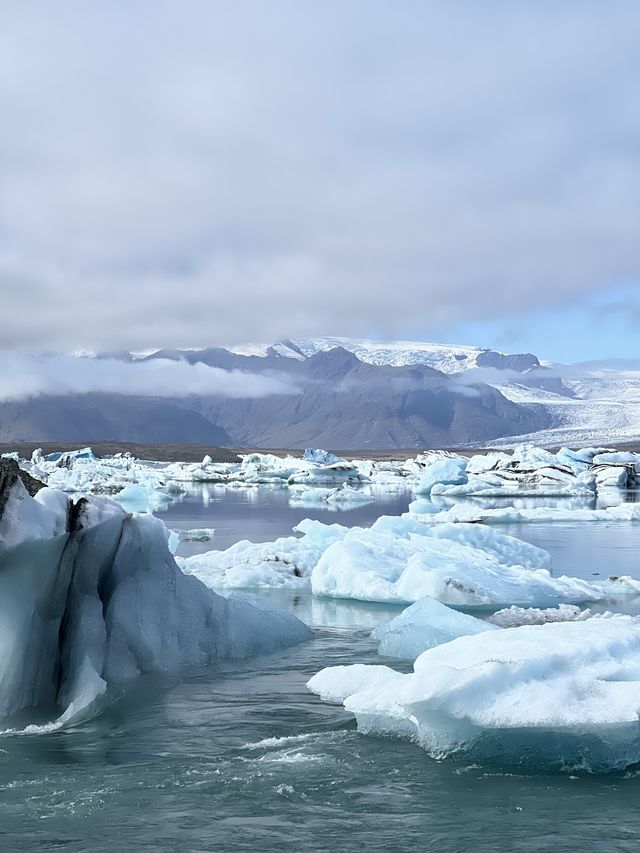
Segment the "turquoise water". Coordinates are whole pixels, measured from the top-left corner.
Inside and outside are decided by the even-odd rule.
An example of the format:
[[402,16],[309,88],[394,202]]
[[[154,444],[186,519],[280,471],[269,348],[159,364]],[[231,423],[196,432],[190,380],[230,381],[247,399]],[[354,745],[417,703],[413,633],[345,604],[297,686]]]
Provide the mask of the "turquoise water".
[[[360,736],[350,716],[341,708],[322,703],[305,689],[307,678],[328,664],[381,661],[369,636],[372,627],[399,611],[392,607],[316,599],[293,593],[271,596],[314,627],[313,641],[280,655],[221,667],[183,680],[144,679],[134,691],[99,718],[75,729],[42,736],[6,737],[0,740],[0,849],[86,851],[269,851],[273,850],[408,851],[636,851],[640,840],[640,778],[635,772],[599,777],[524,773],[489,764],[481,766],[459,759],[436,762],[412,744]],[[558,571],[589,576],[595,571],[639,574],[640,525],[524,525],[511,531],[552,551]],[[216,544],[253,536],[259,529],[267,539],[283,534],[310,510],[290,510],[278,497],[261,496],[255,515],[243,512],[240,492],[236,501],[204,503],[196,493],[167,512],[166,520],[173,527],[217,527]],[[392,508],[390,503],[332,515],[330,520],[361,524]],[[395,511],[401,511],[404,497],[396,495]],[[188,543],[204,551],[214,543]]]

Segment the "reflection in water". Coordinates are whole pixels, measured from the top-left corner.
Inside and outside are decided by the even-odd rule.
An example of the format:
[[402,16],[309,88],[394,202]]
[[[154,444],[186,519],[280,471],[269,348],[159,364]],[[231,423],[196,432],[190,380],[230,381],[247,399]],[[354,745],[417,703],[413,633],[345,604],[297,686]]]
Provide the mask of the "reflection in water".
[[331,508],[325,505],[318,507],[293,507],[289,505],[290,490],[281,487],[259,486],[249,489],[231,488],[204,484],[191,489],[167,509],[157,513],[170,528],[178,530],[188,528],[215,528],[213,541],[205,543],[182,542],[177,553],[182,557],[214,549],[226,549],[239,540],[247,539],[254,542],[269,541],[279,537],[291,535],[293,527],[305,518],[312,518],[328,524],[339,523],[348,526],[370,526],[380,514],[398,515],[406,511],[413,496],[409,490],[389,492],[379,489],[373,490],[374,502],[362,505]]

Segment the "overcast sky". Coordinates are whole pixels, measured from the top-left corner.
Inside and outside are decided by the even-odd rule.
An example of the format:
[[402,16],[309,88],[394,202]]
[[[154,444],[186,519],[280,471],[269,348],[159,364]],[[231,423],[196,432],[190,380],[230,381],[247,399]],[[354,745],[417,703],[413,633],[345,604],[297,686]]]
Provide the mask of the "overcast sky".
[[634,0],[487,0],[483,2],[411,0],[290,0],[75,2],[12,0],[4,4],[0,32],[0,228],[1,348],[64,350],[196,346],[325,334],[437,340],[534,350],[544,357],[568,360],[635,355],[640,306],[640,4]]

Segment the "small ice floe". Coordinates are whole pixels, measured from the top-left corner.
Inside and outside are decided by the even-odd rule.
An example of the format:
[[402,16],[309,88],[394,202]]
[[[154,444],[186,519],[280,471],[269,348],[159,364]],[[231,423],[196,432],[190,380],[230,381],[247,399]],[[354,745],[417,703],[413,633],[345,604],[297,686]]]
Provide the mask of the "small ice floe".
[[215,530],[214,528],[193,528],[191,529],[183,529],[176,531],[181,542],[205,542],[210,541],[214,538]]

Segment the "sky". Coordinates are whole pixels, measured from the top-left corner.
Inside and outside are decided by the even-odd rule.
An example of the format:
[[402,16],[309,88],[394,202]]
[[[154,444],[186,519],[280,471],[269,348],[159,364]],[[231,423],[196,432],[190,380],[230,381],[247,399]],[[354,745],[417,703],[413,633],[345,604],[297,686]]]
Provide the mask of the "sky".
[[401,0],[269,0],[134,0],[130,3],[12,0],[4,5],[0,41],[0,305],[0,349],[73,351],[216,345],[320,335],[337,335],[477,344],[564,361],[635,357],[640,303],[640,5],[634,0],[484,0]]

